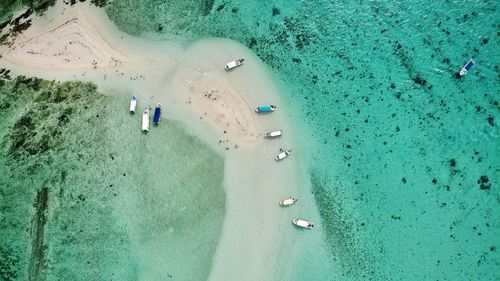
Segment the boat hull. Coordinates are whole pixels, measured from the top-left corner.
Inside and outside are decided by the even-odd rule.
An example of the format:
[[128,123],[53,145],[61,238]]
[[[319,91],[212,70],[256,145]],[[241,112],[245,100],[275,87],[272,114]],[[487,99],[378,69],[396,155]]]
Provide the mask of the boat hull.
[[142,131],[146,133],[149,131],[149,112],[150,111],[146,110],[143,112],[142,121]]
[[286,151],[281,151],[275,158],[276,162],[277,161],[281,160],[287,157],[291,154],[291,150],[284,150]]
[[226,70],[230,70],[240,66],[244,64],[244,59],[242,58],[240,59],[234,60],[226,64],[225,67]]
[[269,132],[264,135],[265,138],[269,139],[279,137],[282,135],[282,130],[278,130],[280,131]]
[[474,61],[473,59],[470,59],[467,63],[460,71],[459,73],[461,77],[462,76],[463,76],[467,74],[469,70],[473,67],[475,62]]
[[290,198],[285,199],[280,202],[280,205],[283,206],[289,206],[295,204],[298,200],[294,198],[290,197]]
[[157,106],[155,109],[154,115],[153,118],[153,124],[155,125],[159,125],[161,116],[161,106]]
[[137,98],[134,96],[133,96],[130,102],[130,108],[129,106],[130,114],[134,114],[136,110],[137,104]]
[[299,227],[307,229],[312,229],[314,227],[314,223],[310,222],[306,220],[300,219],[295,219],[291,222],[294,224]]
[[257,113],[261,113],[272,112],[277,108],[275,105],[261,105],[263,106],[259,106],[255,108],[255,110]]

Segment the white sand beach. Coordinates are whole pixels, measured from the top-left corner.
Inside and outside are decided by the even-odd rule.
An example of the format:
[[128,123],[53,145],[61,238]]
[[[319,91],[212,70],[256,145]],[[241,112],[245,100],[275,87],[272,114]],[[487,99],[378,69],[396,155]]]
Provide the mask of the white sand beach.
[[[313,199],[305,187],[307,183],[300,169],[299,160],[306,158],[293,151],[290,157],[279,163],[273,159],[281,147],[295,149],[298,144],[294,142],[294,127],[284,102],[280,97],[280,88],[270,72],[252,52],[237,42],[220,39],[208,39],[193,43],[187,47],[175,42],[151,42],[137,39],[120,32],[101,10],[82,2],[70,8],[59,3],[44,16],[33,18],[33,25],[16,39],[11,46],[0,47],[0,66],[11,69],[13,73],[58,80],[81,80],[94,82],[103,93],[121,95],[128,100],[132,94],[139,96],[139,110],[147,105],[154,106],[158,101],[163,104],[165,118],[176,120],[182,123],[186,131],[200,138],[225,158],[224,187],[226,198],[226,210],[223,229],[212,264],[210,280],[271,280],[275,274],[279,274],[274,267],[278,263],[285,266],[290,257],[281,251],[294,252],[297,231],[291,223],[292,213],[277,206],[280,200],[291,195],[300,195],[302,207],[298,206],[294,213],[300,210],[312,210]],[[259,115],[254,112],[255,106],[270,103],[278,105],[277,111],[271,114]],[[240,57],[245,57],[245,65],[231,71],[224,71],[224,63]],[[284,130],[284,136],[278,140],[265,140],[262,133],[278,129]],[[162,280],[150,273],[140,275],[141,280]],[[317,213],[305,211],[303,216],[318,220]],[[147,267],[138,270],[148,271]]]

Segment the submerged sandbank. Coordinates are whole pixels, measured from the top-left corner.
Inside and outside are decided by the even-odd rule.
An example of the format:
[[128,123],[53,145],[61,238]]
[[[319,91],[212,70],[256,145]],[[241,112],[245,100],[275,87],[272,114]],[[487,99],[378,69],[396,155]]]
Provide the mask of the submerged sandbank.
[[[85,4],[78,4],[66,10],[58,3],[59,13],[51,11],[47,17],[34,19],[32,27],[19,36],[12,47],[1,50],[2,57],[0,64],[18,74],[32,75],[55,80],[82,80],[94,82],[104,92],[127,100],[132,93],[139,97],[139,108],[161,102],[164,109],[163,117],[181,122],[185,130],[201,139],[225,158],[224,173],[224,183],[226,211],[221,235],[213,261],[210,276],[211,280],[269,280],[280,271],[275,268],[278,261],[286,267],[287,258],[279,253],[285,249],[292,252],[297,234],[290,221],[301,210],[301,217],[319,218],[312,207],[312,198],[300,186],[306,186],[298,161],[302,156],[294,154],[283,162],[277,163],[273,159],[279,148],[296,148],[298,144],[294,142],[294,127],[280,97],[278,84],[256,56],[239,44],[228,40],[208,39],[185,46],[185,43],[139,41],[118,31],[106,17],[103,11]],[[162,272],[150,270],[157,267],[144,257],[155,251],[156,247],[135,238],[136,257],[143,256],[138,263],[138,271],[145,280],[156,280]],[[140,217],[129,218],[126,212],[114,212],[128,229],[131,238],[137,237]],[[301,207],[284,210],[278,207],[279,199],[296,194],[302,195]],[[252,111],[255,106],[267,103],[277,104],[279,108],[274,114],[257,115]],[[233,71],[227,72],[222,68],[225,62],[243,56],[247,64]],[[281,139],[269,141],[262,138],[265,131],[283,129],[285,133]],[[171,260],[166,257],[156,259],[162,260],[170,266],[182,268],[183,260]],[[176,242],[155,237],[164,247]],[[125,106],[123,111],[115,110],[119,115],[128,113]],[[188,157],[197,157],[195,152]],[[186,157],[185,162],[193,160]]]

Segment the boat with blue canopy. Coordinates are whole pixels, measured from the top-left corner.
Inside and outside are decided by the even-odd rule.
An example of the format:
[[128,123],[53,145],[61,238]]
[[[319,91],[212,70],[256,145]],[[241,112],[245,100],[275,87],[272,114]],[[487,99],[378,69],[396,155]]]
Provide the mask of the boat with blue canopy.
[[158,103],[155,108],[154,114],[153,117],[153,124],[155,125],[159,125],[161,113],[161,103]]
[[130,114],[134,114],[137,106],[137,98],[134,94],[131,98],[130,105],[130,109],[129,107],[130,113]]
[[272,112],[277,108],[276,106],[271,104],[272,105],[262,105],[255,108],[255,111],[258,113]]
[[475,63],[473,59],[470,59],[467,63],[467,64],[463,66],[463,67],[460,71],[460,73],[459,71],[460,76],[466,75],[471,68],[472,68]]

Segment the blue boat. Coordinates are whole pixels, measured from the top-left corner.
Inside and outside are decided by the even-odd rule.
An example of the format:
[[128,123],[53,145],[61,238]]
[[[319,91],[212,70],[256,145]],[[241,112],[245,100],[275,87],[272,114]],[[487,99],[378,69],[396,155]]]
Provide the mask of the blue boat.
[[161,105],[159,102],[156,106],[154,113],[153,119],[153,123],[154,125],[158,125],[160,121],[161,111]]
[[468,73],[469,70],[473,67],[474,63],[475,63],[473,59],[470,59],[465,66],[461,69],[459,73],[460,75],[461,76],[462,76]]
[[274,111],[277,107],[274,105],[262,105],[257,107],[256,106],[255,111],[258,113],[266,112],[270,112]]

